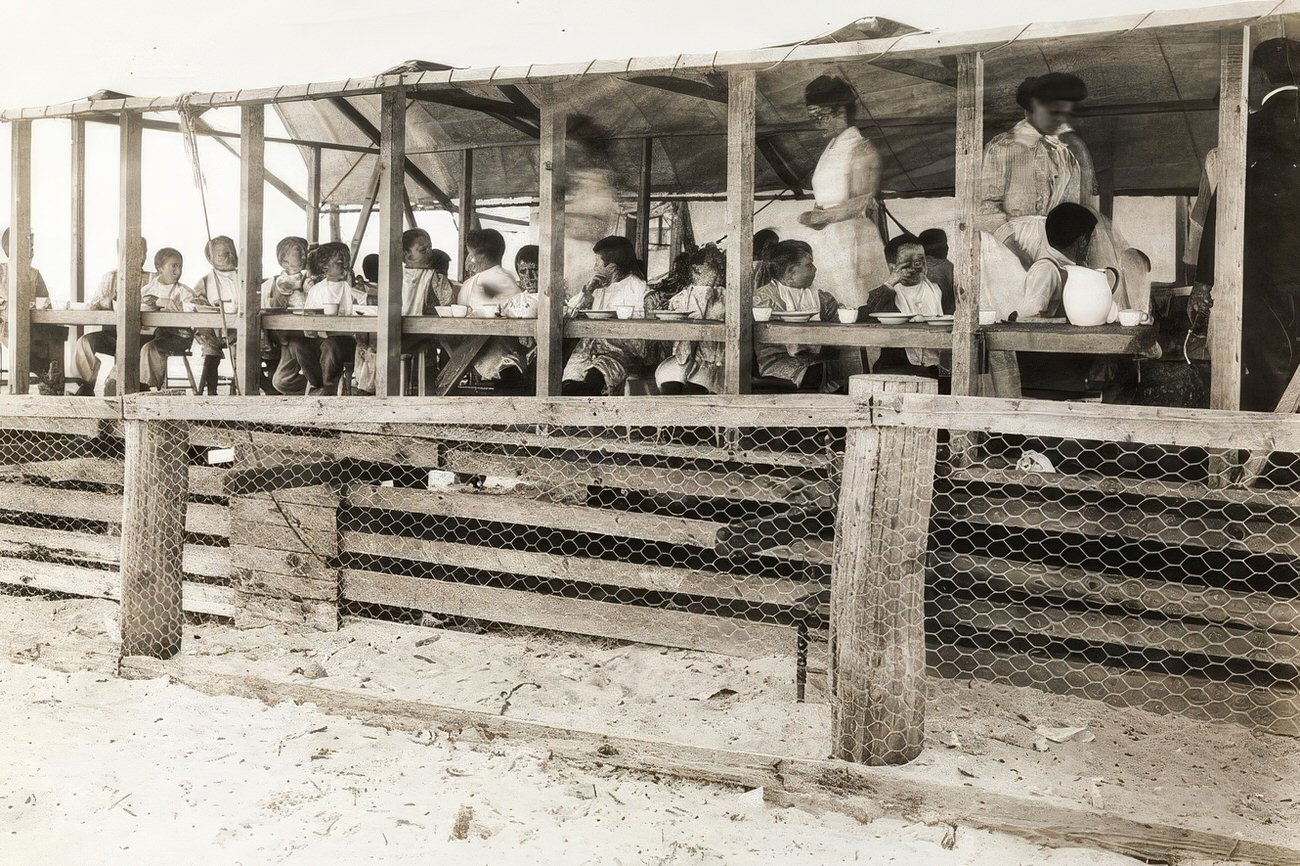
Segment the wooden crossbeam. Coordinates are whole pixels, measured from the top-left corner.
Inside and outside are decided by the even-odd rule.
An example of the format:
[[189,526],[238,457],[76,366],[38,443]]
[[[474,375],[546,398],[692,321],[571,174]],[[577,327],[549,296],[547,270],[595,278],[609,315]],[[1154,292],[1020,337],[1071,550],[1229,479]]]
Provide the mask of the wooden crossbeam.
[[773,169],[781,181],[797,196],[802,196],[806,193],[802,184],[802,180],[797,171],[792,167],[772,135],[757,139],[757,148],[759,152]]
[[957,84],[958,75],[956,70],[947,67],[909,58],[890,58],[886,57],[872,61],[870,65],[912,77],[946,85],[955,88]]
[[533,138],[537,138],[541,135],[536,121],[524,115],[516,104],[511,102],[480,97],[457,90],[431,90],[411,92],[410,98],[417,101],[445,105],[481,113],[494,119]]
[[701,98],[725,105],[727,101],[727,89],[707,82],[703,82],[688,78],[673,76],[636,76],[625,79],[626,81],[683,95]]
[[[346,97],[335,97],[330,99],[330,103],[338,109],[351,124],[377,146],[381,144],[379,131]],[[417,166],[412,163],[408,157],[404,159],[405,174],[450,212],[454,213],[458,210],[448,195]]]

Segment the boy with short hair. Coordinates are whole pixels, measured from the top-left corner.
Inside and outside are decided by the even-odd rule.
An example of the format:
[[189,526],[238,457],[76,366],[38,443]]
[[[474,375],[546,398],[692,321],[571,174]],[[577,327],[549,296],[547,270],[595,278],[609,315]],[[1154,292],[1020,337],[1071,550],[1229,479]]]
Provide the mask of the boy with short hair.
[[[146,312],[182,312],[184,302],[196,299],[191,288],[180,282],[183,266],[183,256],[175,249],[167,247],[159,250],[154,259],[156,273],[141,290],[141,311]],[[170,355],[188,354],[194,339],[193,330],[176,328],[156,328],[151,340],[142,347],[140,359],[140,382],[150,388],[161,389],[166,386],[167,360]]]
[[[221,309],[226,301],[234,301],[239,307],[242,294],[238,276],[238,255],[234,241],[226,235],[211,238],[205,246],[205,256],[213,269],[198,281],[193,288],[196,301]],[[199,393],[217,394],[218,372],[224,348],[235,346],[236,332],[233,328],[227,328],[223,333],[215,329],[205,328],[195,330],[195,338],[202,348],[203,358],[203,368],[199,381]]]

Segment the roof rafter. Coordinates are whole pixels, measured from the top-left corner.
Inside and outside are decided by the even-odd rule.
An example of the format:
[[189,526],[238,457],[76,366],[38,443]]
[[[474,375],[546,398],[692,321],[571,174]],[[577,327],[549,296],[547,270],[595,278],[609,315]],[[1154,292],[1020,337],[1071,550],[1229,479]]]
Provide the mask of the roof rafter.
[[[330,97],[330,103],[336,107],[344,117],[376,146],[380,145],[380,132],[346,97]],[[447,194],[417,166],[412,163],[409,158],[404,158],[404,166],[406,175],[435,199],[450,212],[458,212],[458,209]]]

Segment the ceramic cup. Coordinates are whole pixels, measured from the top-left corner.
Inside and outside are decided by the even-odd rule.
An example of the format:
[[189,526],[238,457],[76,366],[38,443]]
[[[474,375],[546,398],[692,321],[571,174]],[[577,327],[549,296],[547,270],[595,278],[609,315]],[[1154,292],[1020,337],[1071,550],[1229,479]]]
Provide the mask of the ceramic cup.
[[451,315],[458,318],[467,317],[470,311],[469,307],[465,305],[453,304],[451,307]]
[[34,308],[38,310],[45,310],[50,308],[51,302],[48,297],[39,297],[34,299]]
[[476,306],[474,310],[476,316],[484,318],[494,318],[499,316],[501,306],[494,304]]
[[992,325],[996,323],[997,319],[997,313],[995,310],[981,309],[978,314],[978,323],[982,326]]
[[324,315],[333,316],[338,314],[339,310],[339,304],[335,303],[327,303],[323,305],[323,311]]
[[1123,309],[1118,312],[1118,318],[1121,325],[1127,327],[1132,327],[1150,323],[1151,319],[1150,314],[1140,310],[1134,309]]
[[859,311],[854,308],[842,308],[836,311],[840,322],[844,324],[856,323]]
[[629,319],[633,318],[635,311],[635,307],[630,305],[620,305],[616,307],[616,314],[619,319]]
[[753,317],[753,321],[758,322],[768,322],[771,318],[772,312],[772,308],[768,307],[754,307],[752,311]]

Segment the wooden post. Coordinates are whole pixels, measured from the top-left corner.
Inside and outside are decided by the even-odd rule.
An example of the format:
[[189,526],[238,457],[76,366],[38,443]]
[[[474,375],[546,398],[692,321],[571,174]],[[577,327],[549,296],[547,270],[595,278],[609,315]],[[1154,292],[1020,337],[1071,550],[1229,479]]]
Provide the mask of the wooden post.
[[[923,749],[925,708],[924,567],[936,457],[936,432],[933,428],[863,427],[848,431],[836,520],[830,608],[830,666],[832,685],[832,753],[835,758],[876,765],[906,763]],[[908,393],[937,394],[935,380],[906,376],[852,376],[849,385],[849,398],[861,402]]]
[[467,246],[467,234],[476,228],[477,219],[474,195],[474,149],[463,149],[462,171],[459,201],[460,214],[458,240],[458,257],[460,278],[462,282],[470,276],[467,266],[468,251]]
[[642,148],[636,220],[637,220],[637,256],[648,268],[648,251],[649,247],[653,152],[654,138],[645,136],[642,140]]
[[182,422],[125,420],[125,468],[121,546],[121,587],[120,626],[123,656],[144,655],[166,659],[181,651],[183,621],[182,600],[182,559],[187,501],[187,472],[188,432]]
[[309,155],[307,160],[308,178],[308,189],[306,215],[307,223],[306,239],[311,246],[320,243],[321,192],[321,148],[313,147],[308,151]]
[[86,152],[85,121],[73,120],[71,124],[71,226],[70,249],[70,300],[76,302],[85,301],[85,174]]
[[1249,53],[1249,26],[1221,33],[1221,75],[1219,115],[1217,209],[1215,246],[1214,303],[1212,308],[1209,351],[1211,360],[1211,408],[1233,410],[1240,408],[1244,239],[1248,73],[1244,59]]
[[980,180],[982,171],[984,79],[982,54],[961,54],[958,64],[955,185],[956,237],[953,246],[955,297],[951,390],[954,395],[971,395],[975,393],[977,360],[975,331],[980,303],[980,243],[977,221],[980,199]]
[[140,376],[140,330],[141,326],[140,293],[143,282],[144,251],[142,241],[142,119],[138,113],[123,113],[120,118],[119,233],[118,287],[116,324],[117,330],[116,373],[119,395],[138,391]]
[[409,229],[417,229],[418,225],[409,194],[404,185],[402,193],[402,202],[406,228]]
[[537,370],[536,395],[541,396],[559,395],[563,369],[562,343],[564,306],[566,299],[564,267],[565,245],[566,131],[567,105],[558,101],[554,90],[548,90],[540,106],[539,251],[539,311],[537,323]]
[[260,315],[263,244],[265,169],[265,107],[261,104],[241,107],[239,272],[243,295],[241,307],[236,324],[237,340],[231,354],[235,357],[236,377],[240,393],[247,396],[260,394],[261,350]]
[[1189,221],[1189,204],[1187,196],[1178,196],[1174,198],[1175,218],[1175,269],[1174,280],[1176,285],[1181,285],[1187,281],[1187,265],[1186,261]]
[[753,358],[753,280],[752,249],[756,144],[755,121],[756,74],[753,70],[731,71],[728,76],[727,189],[726,216],[729,239],[726,245],[726,268],[724,376],[723,392],[730,394],[746,393],[750,390]]
[[383,91],[380,128],[380,158],[381,174],[379,186],[380,226],[379,314],[376,347],[375,393],[382,396],[396,396],[399,390],[402,317],[402,267],[403,195],[405,183],[405,136],[407,99],[404,89]]
[[12,394],[27,395],[30,387],[31,329],[31,307],[35,294],[31,255],[32,215],[32,150],[30,121],[16,121],[11,126],[11,195],[9,228],[7,337],[8,349],[9,390]]
[[358,221],[349,247],[351,260],[355,270],[358,255],[372,215],[379,200],[383,178],[383,165],[377,162],[371,178],[370,190],[365,204],[358,214]]
[[329,233],[331,242],[341,242],[341,225],[340,212],[337,205],[331,205],[329,211]]

